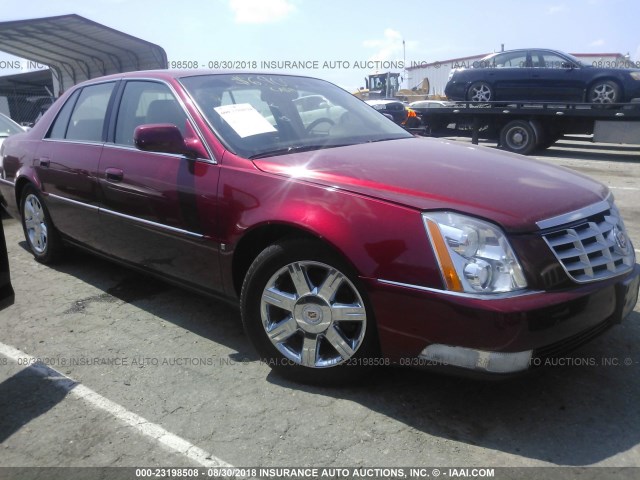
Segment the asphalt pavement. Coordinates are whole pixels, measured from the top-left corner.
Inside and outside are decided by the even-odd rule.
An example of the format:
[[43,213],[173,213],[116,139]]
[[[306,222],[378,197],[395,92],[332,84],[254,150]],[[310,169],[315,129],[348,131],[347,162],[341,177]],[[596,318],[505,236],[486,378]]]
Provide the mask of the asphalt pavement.
[[[259,361],[243,332],[237,307],[193,294],[74,249],[66,262],[51,268],[35,262],[28,250],[18,221],[3,218],[16,303],[0,313],[0,466],[222,466],[423,467],[640,466],[640,306],[621,324],[557,364],[520,379],[497,383],[454,378],[406,368],[381,368],[373,378],[357,386],[334,388],[311,387],[284,381]],[[564,140],[536,158],[593,176],[611,187],[639,256],[640,250],[640,147],[594,145]],[[597,470],[588,470],[582,478],[597,478]]]

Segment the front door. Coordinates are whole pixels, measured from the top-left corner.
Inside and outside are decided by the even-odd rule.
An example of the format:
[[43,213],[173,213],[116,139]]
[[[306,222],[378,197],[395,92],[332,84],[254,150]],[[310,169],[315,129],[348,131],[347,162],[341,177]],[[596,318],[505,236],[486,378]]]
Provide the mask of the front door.
[[552,52],[544,51],[532,51],[531,55],[533,68],[531,70],[531,74],[533,81],[533,85],[537,86],[534,90],[536,95],[535,99],[543,101],[581,102],[584,98],[584,83],[580,78],[580,68],[568,60]]
[[217,235],[216,191],[220,169],[211,158],[189,159],[182,155],[140,151],[134,146],[134,131],[136,127],[145,124],[169,123],[178,126],[186,139],[197,134],[182,106],[168,86],[161,82],[133,80],[125,83],[118,105],[117,119],[114,126],[113,141],[106,144],[100,162],[98,176],[102,193],[101,217],[110,243],[110,252],[120,258],[189,284],[201,290],[218,290],[221,284],[219,267]]

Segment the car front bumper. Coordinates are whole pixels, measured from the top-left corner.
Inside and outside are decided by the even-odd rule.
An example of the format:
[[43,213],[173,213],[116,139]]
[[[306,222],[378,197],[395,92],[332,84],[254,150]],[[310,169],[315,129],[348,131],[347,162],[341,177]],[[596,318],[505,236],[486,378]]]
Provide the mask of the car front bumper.
[[445,87],[445,95],[449,100],[462,101],[466,100],[466,91],[468,86],[467,82],[450,81]]
[[537,292],[503,298],[487,299],[461,295],[381,280],[368,281],[370,296],[377,321],[379,337],[383,356],[395,364],[421,366],[425,365],[446,366],[484,373],[509,374],[520,372],[541,364],[540,359],[559,356],[574,349],[599,335],[631,313],[637,301],[640,281],[640,265],[636,264],[627,274],[596,283],[581,285],[569,290]]

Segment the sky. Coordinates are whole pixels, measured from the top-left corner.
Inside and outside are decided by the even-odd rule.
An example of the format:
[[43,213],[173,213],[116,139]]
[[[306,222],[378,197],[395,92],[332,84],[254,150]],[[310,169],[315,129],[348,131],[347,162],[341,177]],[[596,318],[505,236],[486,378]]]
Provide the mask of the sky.
[[[326,79],[350,91],[363,86],[365,75],[388,70],[401,71],[399,67],[499,51],[502,44],[508,49],[532,47],[549,48],[572,53],[628,53],[632,61],[640,61],[640,0],[458,0],[453,1],[413,0],[396,1],[324,0],[94,0],[85,3],[74,0],[31,0],[24,2],[0,0],[1,7],[0,21],[17,20],[74,13],[162,46],[166,52],[171,66],[173,62],[196,62],[200,67],[227,66],[224,62],[264,70],[290,71]],[[13,58],[0,52],[0,76],[18,72],[6,67],[1,60]],[[303,63],[303,69],[283,69],[284,61]]]

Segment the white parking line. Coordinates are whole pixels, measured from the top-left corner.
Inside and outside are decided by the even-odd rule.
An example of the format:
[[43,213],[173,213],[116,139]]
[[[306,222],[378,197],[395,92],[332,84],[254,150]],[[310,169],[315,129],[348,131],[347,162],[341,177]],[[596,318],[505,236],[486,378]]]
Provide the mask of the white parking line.
[[610,186],[607,188],[614,190],[623,190],[636,191],[640,191],[640,188],[636,187],[620,187]]
[[1,354],[16,362],[28,363],[31,371],[42,376],[47,380],[56,382],[56,386],[65,390],[72,396],[83,400],[94,407],[106,412],[122,422],[167,448],[184,456],[205,467],[218,467],[233,468],[231,465],[213,455],[157,425],[134,413],[127,410],[120,405],[104,397],[87,387],[57,371],[41,363],[36,363],[36,358],[8,345],[0,343],[0,354]]

